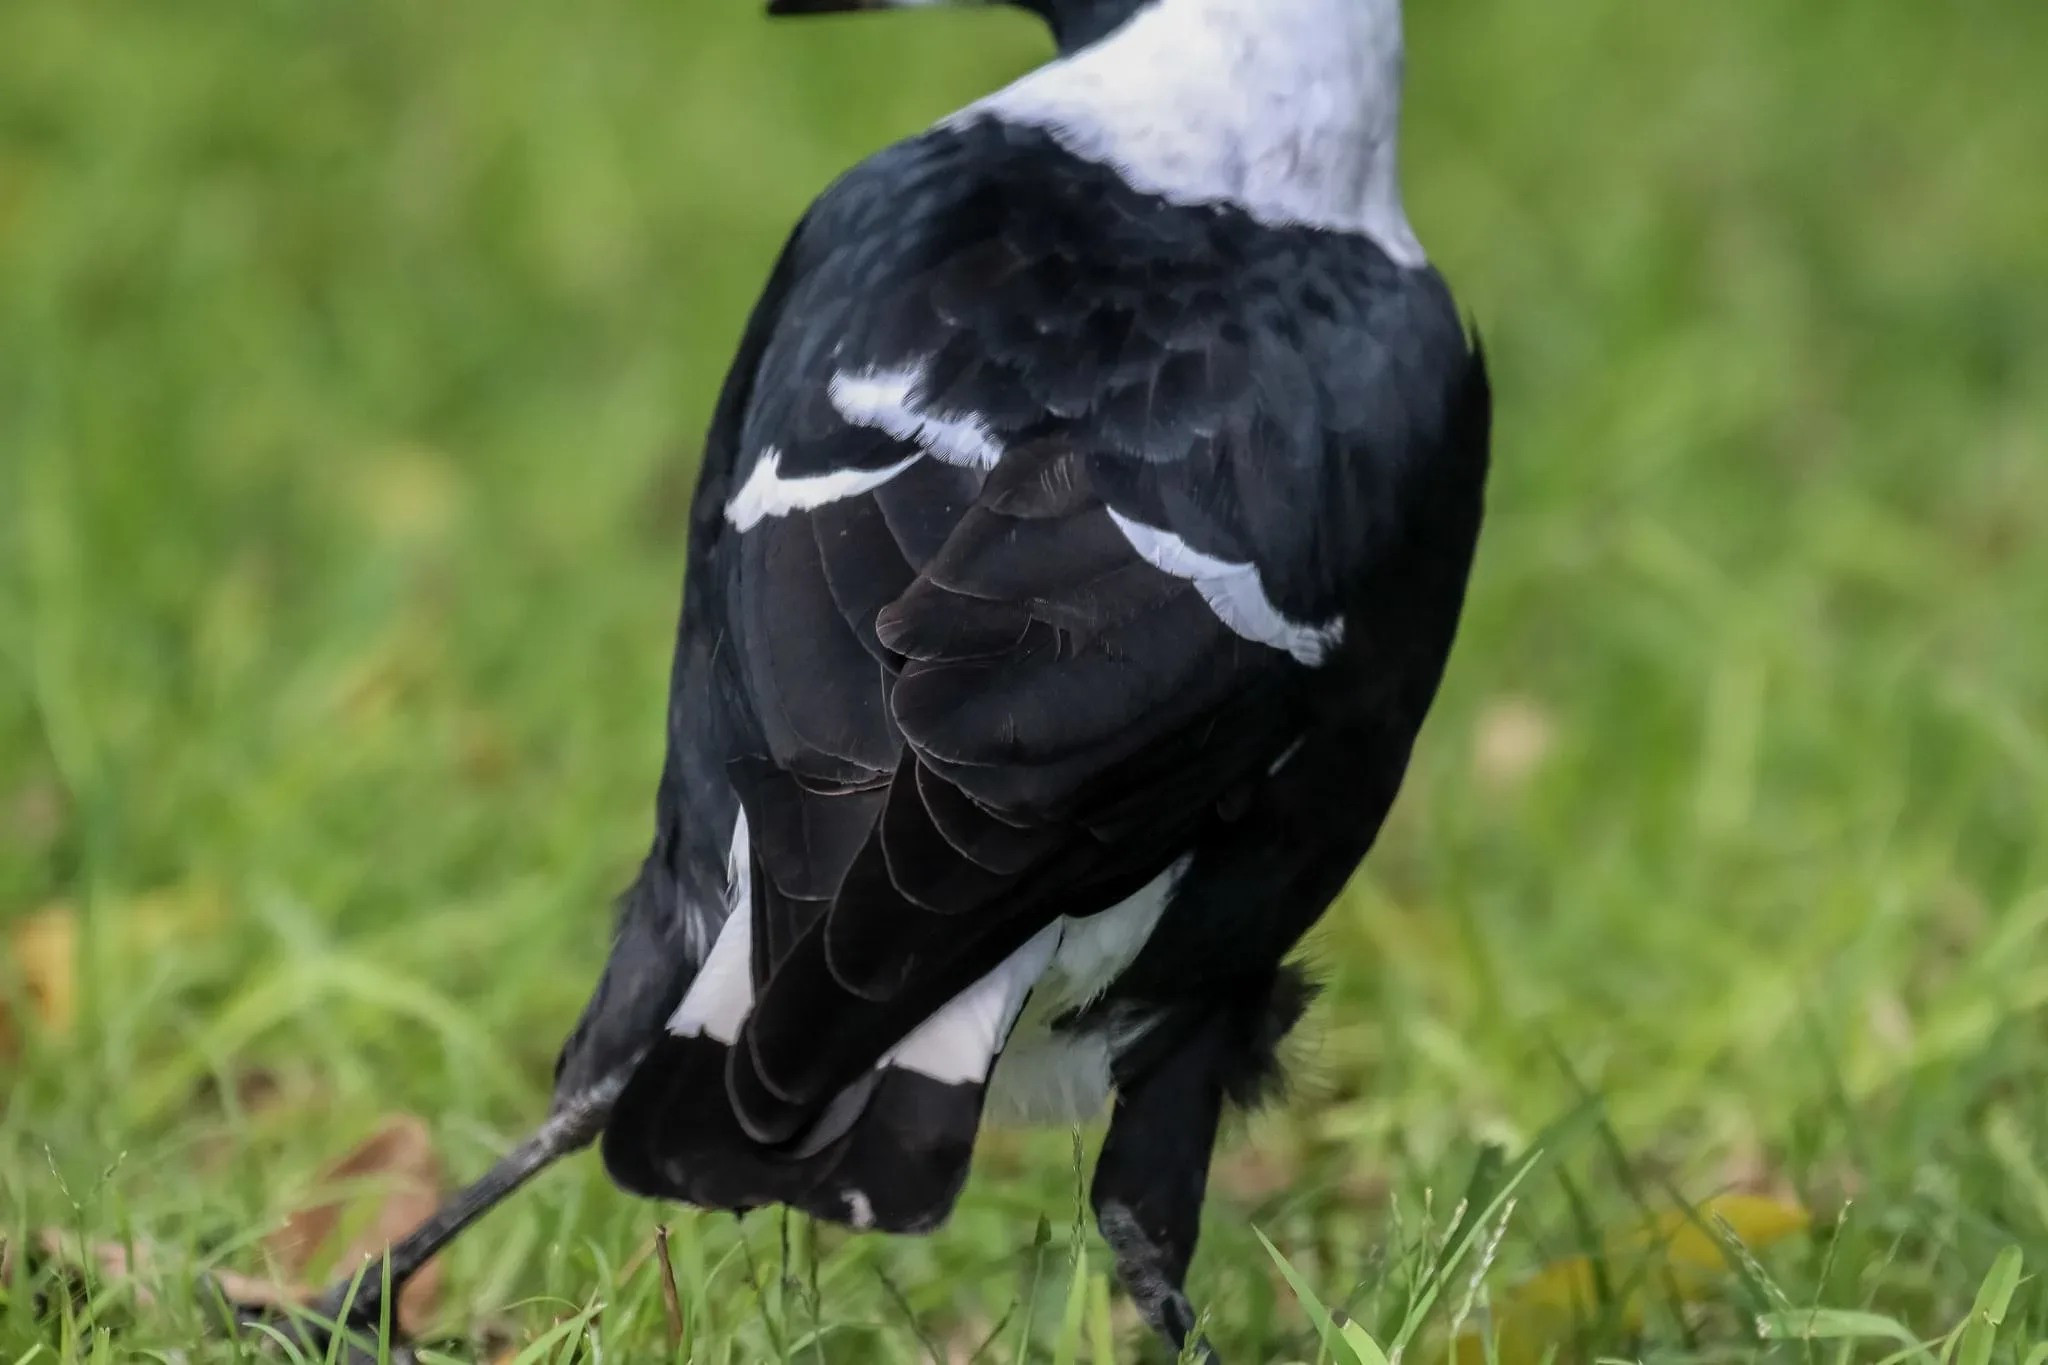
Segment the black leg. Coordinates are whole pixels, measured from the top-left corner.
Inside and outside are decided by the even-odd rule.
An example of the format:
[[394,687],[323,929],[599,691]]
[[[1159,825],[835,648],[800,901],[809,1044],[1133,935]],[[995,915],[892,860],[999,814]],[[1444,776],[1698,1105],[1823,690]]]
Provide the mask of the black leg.
[[[1177,1353],[1183,1351],[1197,1319],[1183,1288],[1196,1243],[1212,1153],[1225,1095],[1218,1065],[1226,1042],[1222,1019],[1206,1022],[1132,1083],[1119,1089],[1108,1134],[1093,1179],[1091,1197],[1101,1232],[1113,1252],[1117,1277],[1143,1317]],[[1197,1359],[1214,1362],[1214,1353],[1205,1341],[1197,1344]]]
[[[623,1076],[609,1077],[555,1107],[548,1120],[472,1184],[459,1191],[389,1251],[389,1288],[394,1297],[429,1260],[475,1221],[557,1159],[589,1145],[599,1135],[623,1084]],[[385,1289],[383,1265],[374,1262],[358,1273],[354,1270],[316,1299],[309,1311],[350,1330],[375,1332]],[[293,1325],[286,1329],[303,1336],[305,1327]],[[325,1342],[308,1343],[324,1351]]]

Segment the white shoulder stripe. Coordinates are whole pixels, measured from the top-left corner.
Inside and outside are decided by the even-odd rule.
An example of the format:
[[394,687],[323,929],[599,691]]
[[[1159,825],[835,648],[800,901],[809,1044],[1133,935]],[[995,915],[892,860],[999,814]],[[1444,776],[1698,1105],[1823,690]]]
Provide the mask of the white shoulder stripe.
[[915,444],[919,449],[885,468],[837,470],[826,474],[786,477],[780,473],[782,451],[773,445],[762,448],[743,486],[728,500],[725,519],[740,532],[749,530],[766,518],[812,509],[880,487],[927,455],[948,464],[983,469],[994,467],[1004,451],[984,420],[973,414],[941,414],[927,407],[922,390],[925,372],[921,364],[895,368],[837,372],[829,382],[829,397],[842,419],[850,425],[880,431],[894,439]]
[[1340,616],[1319,624],[1297,622],[1281,613],[1266,594],[1256,565],[1221,560],[1196,550],[1175,534],[1135,521],[1111,509],[1110,515],[1136,553],[1163,572],[1191,582],[1224,625],[1241,637],[1284,650],[1304,665],[1317,665],[1343,637],[1344,622]]
[[927,407],[922,387],[926,376],[923,365],[838,372],[830,382],[830,400],[847,423],[881,430],[895,439],[917,443],[925,453],[948,464],[984,469],[993,467],[1004,452],[985,421],[973,414],[939,414]]
[[783,477],[779,471],[781,452],[773,446],[763,449],[743,487],[728,502],[725,514],[728,522],[743,533],[767,517],[786,515],[793,511],[808,510],[879,487],[914,464],[921,456],[915,453],[885,468],[845,470],[814,476]]

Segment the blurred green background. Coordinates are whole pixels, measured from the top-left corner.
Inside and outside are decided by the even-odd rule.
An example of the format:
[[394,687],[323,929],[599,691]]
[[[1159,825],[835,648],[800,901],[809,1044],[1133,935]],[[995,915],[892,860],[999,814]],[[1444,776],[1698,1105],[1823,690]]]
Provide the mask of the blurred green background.
[[[471,1176],[542,1110],[552,1056],[602,960],[610,909],[648,837],[686,514],[701,430],[746,309],[794,216],[836,172],[1039,61],[1045,39],[1019,15],[961,12],[771,25],[747,2],[12,0],[0,8],[0,909],[10,1023],[0,1056],[0,1238],[51,1227],[160,1248],[156,1307],[106,1294],[63,1328],[19,1286],[0,1291],[0,1356],[83,1359],[98,1323],[115,1357],[190,1339],[189,1264],[264,1268],[259,1242],[384,1112],[422,1115],[452,1175]],[[1760,1299],[1879,1311],[1926,1335],[1959,1321],[2001,1244],[2048,1258],[2048,481],[2048,7],[2030,0],[1682,6],[1606,0],[1413,0],[1404,171],[1415,226],[1487,337],[1498,385],[1496,473],[1466,629],[1395,819],[1312,948],[1331,989],[1299,1037],[1293,1102],[1238,1131],[1220,1164],[1196,1287],[1232,1360],[1312,1356],[1312,1340],[1249,1227],[1368,1320],[1387,1266],[1450,1201],[1480,1141],[1519,1145],[1594,1089],[1608,1122],[1527,1191],[1487,1282],[1501,1293],[1639,1204],[1751,1189],[1812,1207],[1817,1227],[1703,1302],[1612,1314],[1568,1351],[1707,1359],[1763,1351],[1748,1322]],[[822,1321],[833,1359],[964,1361],[990,1326],[1053,1323],[1066,1251],[1075,1187],[1066,1135],[991,1142],[954,1226],[924,1242],[822,1237],[817,1304],[777,1275],[778,1223],[676,1218],[697,1359],[775,1359]],[[665,1211],[614,1194],[589,1156],[548,1177],[450,1255],[438,1334],[519,1341],[601,1296],[614,1349],[653,1352],[667,1340],[651,1275],[627,1262]],[[75,979],[33,981],[50,924],[76,927]],[[1120,1309],[1118,1358],[1143,1354]],[[1030,1249],[1042,1213],[1058,1256]]]

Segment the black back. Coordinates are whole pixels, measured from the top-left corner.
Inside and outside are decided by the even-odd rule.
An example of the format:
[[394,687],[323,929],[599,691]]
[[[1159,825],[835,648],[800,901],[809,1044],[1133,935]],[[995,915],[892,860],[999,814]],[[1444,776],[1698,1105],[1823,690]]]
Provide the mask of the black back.
[[[606,982],[565,1052],[564,1075],[594,1073],[646,1044],[679,997],[725,909],[718,893],[736,797],[750,828],[755,1004],[726,1081],[741,1126],[758,1142],[790,1141],[905,1033],[1054,919],[1106,909],[1193,851],[1183,898],[1120,990],[1153,994],[1190,972],[1270,968],[1335,894],[1376,833],[1444,666],[1477,534],[1486,458],[1485,372],[1436,273],[1399,267],[1368,237],[1262,224],[1228,207],[1172,207],[1065,153],[1044,134],[984,119],[890,148],[829,189],[796,231],[740,350],[708,443],[692,537],[656,850],[630,903]],[[1202,558],[1255,571],[1255,589],[1285,622],[1336,628],[1293,650],[1255,637],[1202,583],[1147,562],[1130,526]],[[783,481],[846,477],[872,488],[754,520],[725,510],[772,453]],[[848,380],[906,374],[924,427],[848,417]],[[1076,6],[1070,24],[1117,7]]]

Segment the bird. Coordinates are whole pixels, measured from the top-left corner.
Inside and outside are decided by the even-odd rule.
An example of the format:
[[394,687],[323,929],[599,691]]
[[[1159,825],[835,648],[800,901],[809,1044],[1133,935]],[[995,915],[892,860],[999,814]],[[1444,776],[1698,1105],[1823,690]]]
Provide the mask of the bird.
[[[861,162],[817,196],[789,236],[744,329],[709,424],[690,521],[651,848],[617,911],[608,962],[559,1056],[546,1122],[389,1252],[389,1278],[335,1286],[323,1303],[333,1319],[358,1324],[450,1239],[557,1157],[595,1144],[623,1190],[709,1210],[783,1207],[856,1230],[925,1234],[949,1218],[985,1123],[1108,1124],[1089,1195],[1121,1289],[1169,1348],[1211,1352],[1185,1288],[1220,1122],[1275,1092],[1286,1040],[1316,992],[1297,947],[1366,857],[1397,794],[1455,641],[1484,515],[1493,407],[1484,350],[1406,217],[1397,158],[1404,64],[1401,0],[1015,0],[1050,27],[1055,52],[1017,80]],[[779,15],[916,7],[942,0],[771,0]]]

